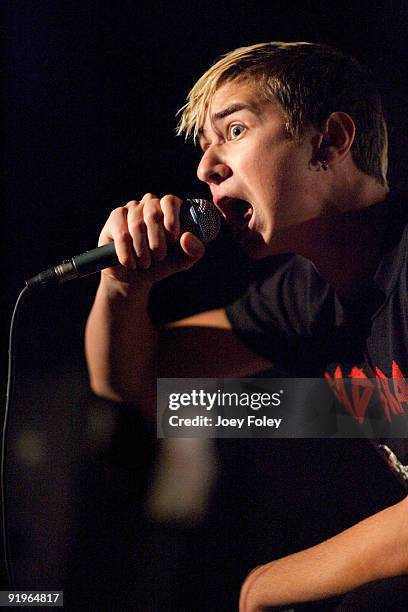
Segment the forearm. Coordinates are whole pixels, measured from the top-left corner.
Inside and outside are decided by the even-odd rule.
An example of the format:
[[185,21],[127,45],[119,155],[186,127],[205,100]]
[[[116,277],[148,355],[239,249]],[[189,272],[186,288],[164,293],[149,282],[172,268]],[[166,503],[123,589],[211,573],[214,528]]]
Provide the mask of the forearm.
[[147,283],[127,284],[105,277],[102,273],[101,280],[87,324],[85,336],[85,348],[91,387],[99,395],[115,401],[133,401],[147,403],[154,397],[156,382],[156,354],[157,332],[148,315],[148,303],[151,286]]
[[317,600],[345,593],[361,585],[374,580],[408,573],[408,497],[401,502],[367,519],[321,544],[257,568],[247,578],[241,590],[240,612],[258,612],[272,606],[282,606],[290,604]]

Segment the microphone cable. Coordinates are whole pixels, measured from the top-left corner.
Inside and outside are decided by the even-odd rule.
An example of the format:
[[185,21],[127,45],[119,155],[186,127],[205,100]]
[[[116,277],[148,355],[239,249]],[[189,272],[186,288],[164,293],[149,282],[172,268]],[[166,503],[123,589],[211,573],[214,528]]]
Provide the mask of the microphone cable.
[[[4,551],[4,556],[6,575],[11,588],[14,584],[14,580],[10,555],[10,546],[8,525],[6,483],[7,457],[7,444],[9,421],[9,415],[15,378],[15,329],[19,311],[19,307],[27,290],[36,287],[45,285],[52,281],[56,281],[60,283],[92,274],[104,268],[118,264],[114,243],[110,243],[74,257],[44,271],[27,281],[25,286],[20,293],[15,304],[10,325],[8,353],[8,371],[6,401],[3,426],[0,472],[0,478],[2,509],[2,528]],[[212,241],[218,235],[221,225],[221,217],[212,203],[202,199],[185,199],[185,206],[181,210],[181,222],[183,230],[191,232],[205,243]]]
[[16,345],[15,336],[15,329],[20,311],[19,307],[28,288],[27,284],[19,294],[13,310],[10,326],[8,352],[8,369],[6,399],[2,435],[1,463],[0,470],[0,479],[2,506],[2,528],[5,566],[6,576],[11,589],[14,585],[14,579],[10,555],[10,545],[8,527],[7,505],[6,482],[7,456],[7,439],[9,420],[9,415],[15,379],[15,349]]

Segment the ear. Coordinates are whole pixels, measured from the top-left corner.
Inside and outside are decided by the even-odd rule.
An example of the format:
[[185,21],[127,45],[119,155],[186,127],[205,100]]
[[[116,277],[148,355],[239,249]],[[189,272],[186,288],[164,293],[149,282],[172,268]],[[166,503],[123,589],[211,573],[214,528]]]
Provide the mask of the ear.
[[316,159],[321,162],[324,161],[330,164],[338,163],[344,159],[348,154],[354,140],[356,128],[353,120],[347,113],[341,112],[333,112],[325,122],[323,132],[319,140],[316,152]]

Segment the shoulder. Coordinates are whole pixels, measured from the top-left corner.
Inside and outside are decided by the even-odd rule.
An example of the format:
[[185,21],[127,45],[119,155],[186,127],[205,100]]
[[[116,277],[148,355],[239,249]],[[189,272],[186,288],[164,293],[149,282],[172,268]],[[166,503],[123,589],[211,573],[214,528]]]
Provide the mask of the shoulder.
[[400,192],[391,192],[387,199],[387,203],[390,207],[387,222],[386,235],[386,239],[388,246],[387,250],[377,269],[374,279],[378,287],[388,296],[399,290],[404,292],[407,288],[408,270],[408,194],[404,194]]

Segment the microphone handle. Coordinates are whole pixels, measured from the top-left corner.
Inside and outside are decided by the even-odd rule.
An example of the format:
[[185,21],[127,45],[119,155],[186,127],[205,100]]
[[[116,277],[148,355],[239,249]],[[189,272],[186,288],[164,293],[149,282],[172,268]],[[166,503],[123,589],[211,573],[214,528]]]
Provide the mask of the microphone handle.
[[72,264],[76,272],[78,277],[83,277],[106,268],[120,264],[116,254],[114,242],[112,242],[100,247],[98,247],[71,258]]
[[44,285],[53,282],[63,283],[78,278],[90,275],[101,270],[118,264],[119,262],[116,254],[114,241],[101,247],[97,247],[91,250],[75,256],[59,264],[41,272],[32,278],[25,281],[27,287],[31,287],[39,285]]

